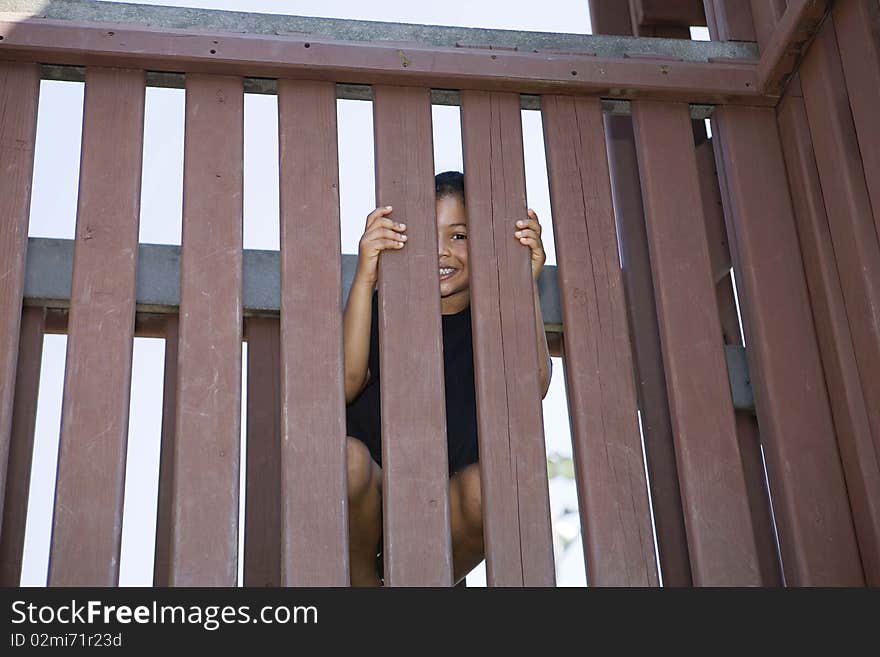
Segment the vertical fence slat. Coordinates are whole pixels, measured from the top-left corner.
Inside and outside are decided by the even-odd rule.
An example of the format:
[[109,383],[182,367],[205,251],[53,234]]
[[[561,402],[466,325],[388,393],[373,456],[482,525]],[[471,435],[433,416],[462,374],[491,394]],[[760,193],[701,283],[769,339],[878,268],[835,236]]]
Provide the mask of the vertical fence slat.
[[22,299],[23,293],[31,188],[33,169],[40,73],[39,65],[0,62],[0,169],[3,173],[0,177],[0,509],[3,509],[7,457],[10,446]]
[[540,390],[537,374],[536,337],[528,251],[512,237],[516,219],[526,216],[525,180],[522,145],[522,128],[518,94],[463,91],[461,115],[464,163],[467,185],[468,241],[473,330],[484,521],[488,582],[496,586],[552,586],[555,581]]
[[859,144],[857,139],[833,27],[829,20],[823,27],[803,62],[800,78],[837,265],[840,276],[862,386],[866,399],[875,401],[867,405],[876,450],[880,453],[880,379],[880,237],[874,224]]
[[836,262],[803,100],[793,87],[789,88],[778,109],[778,120],[805,271],[828,390],[863,565],[867,583],[872,586],[880,586],[880,459],[873,443],[868,415],[869,400],[863,394]]
[[[711,39],[725,41],[731,40],[736,41],[756,41],[756,31],[753,22],[751,6],[743,0],[703,0],[707,23]],[[768,0],[760,0],[766,3]]]
[[760,584],[760,572],[735,427],[710,264],[696,166],[691,122],[687,105],[641,101],[632,103],[634,124],[664,360],[694,583],[699,586]]
[[178,315],[169,315],[165,320],[164,336],[165,340],[163,381],[163,401],[160,458],[154,562],[154,586],[166,587],[170,585],[171,541],[173,510],[173,483],[177,397],[179,324]]
[[692,578],[663,364],[638,169],[631,117],[604,116],[613,199],[622,263],[623,282],[625,287],[644,443],[650,486],[658,553],[664,586],[692,586]]
[[[633,130],[631,118],[605,115],[605,125],[613,205],[616,219],[633,354],[646,463],[648,469],[658,555],[664,586],[692,586],[692,580],[684,519],[659,335]],[[598,0],[589,3],[595,33],[633,35],[628,3],[611,0]]]
[[12,426],[8,457],[7,476],[4,491],[5,495],[0,530],[0,586],[19,587],[24,544],[38,395],[45,321],[45,309],[36,307],[27,307],[22,310],[15,387],[15,396],[12,414]]
[[880,106],[880,4],[874,0],[839,0],[833,4],[833,20],[840,52],[850,105],[857,135],[876,230],[880,235],[880,122],[876,119]]
[[68,328],[68,340],[49,575],[50,586],[114,586],[118,583],[131,374],[145,85],[143,71],[91,68],[86,73],[79,194]]
[[588,578],[591,586],[657,586],[658,581],[638,422],[632,358],[606,154],[602,110],[598,98],[542,96],[542,112],[564,320],[566,373]]
[[430,96],[428,89],[378,86],[374,87],[374,114],[377,205],[394,207],[392,218],[407,225],[408,245],[399,252],[385,251],[380,260],[379,293],[384,540],[385,580],[387,585],[449,586],[452,581],[452,574],[445,411],[435,203]]
[[632,20],[628,0],[591,0],[588,2],[593,34],[633,36]]
[[186,88],[183,225],[179,346],[173,499],[171,586],[234,586],[237,580],[239,491],[241,379],[242,297],[243,87],[241,77],[187,75]]
[[774,111],[770,109],[721,107],[713,123],[727,183],[725,215],[729,234],[737,246],[733,251],[741,296],[749,367],[767,463],[787,585],[861,584],[862,575],[816,340],[790,202]]
[[282,572],[285,585],[345,586],[349,583],[347,527],[346,463],[341,303],[340,226],[335,84],[323,82],[297,82],[282,80],[279,84],[279,108],[281,180],[282,294],[281,298],[283,481],[284,527]]
[[[724,344],[742,346],[742,342],[730,270],[731,260],[723,211],[719,178],[716,169],[713,143],[707,140],[697,146],[696,153],[706,227],[713,273],[716,278],[716,296]],[[736,410],[735,415],[738,440],[752,520],[756,538],[762,581],[765,586],[777,586],[782,584],[780,564],[762,455],[758,423],[754,413],[748,410]]]
[[761,52],[765,50],[772,36],[776,26],[784,13],[786,8],[786,0],[751,0],[750,6],[753,17],[753,23],[756,34],[756,38]]
[[244,586],[281,586],[281,471],[280,330],[279,321],[271,318],[251,318],[246,321],[247,353],[247,430],[246,501],[244,547]]

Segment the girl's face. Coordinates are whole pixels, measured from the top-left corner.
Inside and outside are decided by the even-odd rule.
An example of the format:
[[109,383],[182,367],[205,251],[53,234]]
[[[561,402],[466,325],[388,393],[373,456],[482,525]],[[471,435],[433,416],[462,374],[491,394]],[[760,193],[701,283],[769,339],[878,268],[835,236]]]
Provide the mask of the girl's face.
[[467,221],[463,200],[457,194],[436,199],[436,207],[438,234],[439,275],[442,314],[453,314],[465,309],[469,304],[469,281],[467,240],[468,236]]

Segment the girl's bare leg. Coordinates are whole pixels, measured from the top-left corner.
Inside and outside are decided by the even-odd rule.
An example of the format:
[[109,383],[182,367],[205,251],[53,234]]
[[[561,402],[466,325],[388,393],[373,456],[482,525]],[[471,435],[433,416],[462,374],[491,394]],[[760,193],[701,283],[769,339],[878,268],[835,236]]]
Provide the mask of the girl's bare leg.
[[380,467],[372,458],[367,447],[357,439],[347,437],[347,477],[348,487],[349,521],[350,576],[351,586],[377,586],[381,585],[376,568],[382,524],[381,511],[381,487],[382,475]]
[[449,492],[453,557],[454,584],[456,584],[470,572],[484,557],[483,526],[479,464],[471,464],[455,473],[450,479]]

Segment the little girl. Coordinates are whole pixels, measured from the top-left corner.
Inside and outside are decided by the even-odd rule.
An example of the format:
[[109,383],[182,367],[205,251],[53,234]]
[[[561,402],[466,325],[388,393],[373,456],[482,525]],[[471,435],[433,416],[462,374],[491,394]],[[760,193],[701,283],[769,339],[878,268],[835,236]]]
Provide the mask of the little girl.
[[[345,393],[347,405],[347,438],[350,560],[352,586],[380,585],[376,558],[381,538],[381,440],[377,293],[373,293],[378,277],[378,259],[383,250],[405,248],[407,226],[390,218],[393,210],[390,206],[375,209],[366,219],[366,228],[359,244],[358,264],[344,314]],[[449,472],[449,492],[454,580],[458,582],[483,559],[482,510],[480,488],[470,306],[467,238],[468,234],[463,173],[447,172],[436,175],[435,181],[438,236],[438,268],[442,319]],[[546,394],[550,378],[550,361],[537,292],[537,279],[545,260],[540,224],[535,213],[529,209],[527,218],[516,221],[512,236],[530,249],[542,395]]]

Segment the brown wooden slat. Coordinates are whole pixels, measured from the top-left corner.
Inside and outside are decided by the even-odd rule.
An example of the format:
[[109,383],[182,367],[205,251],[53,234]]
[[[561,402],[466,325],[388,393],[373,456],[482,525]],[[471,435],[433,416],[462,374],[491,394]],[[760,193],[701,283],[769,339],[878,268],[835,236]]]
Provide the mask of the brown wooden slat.
[[790,87],[778,110],[778,119],[805,271],[828,390],[862,562],[867,583],[872,586],[880,586],[880,458],[872,440],[868,412],[870,401],[863,393],[851,334],[816,164],[803,99]]
[[243,586],[281,586],[281,476],[282,460],[280,383],[280,327],[278,319],[252,318],[246,321],[247,351],[247,439],[246,495]]
[[7,474],[4,490],[5,494],[0,532],[0,586],[19,587],[24,545],[30,481],[44,330],[45,312],[43,308],[27,307],[22,310],[20,333],[14,407],[12,413],[12,428],[8,454],[2,465]]
[[637,412],[633,368],[606,153],[602,112],[599,99],[544,96],[541,103],[564,321],[567,330],[565,336],[566,377],[588,580],[594,586],[655,586],[659,584],[654,549]]
[[[614,208],[623,267],[623,276],[634,359],[634,370],[641,413],[644,447],[649,477],[658,555],[664,586],[692,586],[692,581],[684,520],[666,388],[644,219],[638,169],[631,118],[607,115],[604,119]],[[618,0],[594,0],[589,3],[594,33],[632,35],[633,31],[629,10],[629,3]]]
[[[703,0],[707,26],[712,40],[757,41],[755,26],[753,22],[751,6],[743,0]],[[759,0],[766,4],[768,0]]]
[[162,427],[161,440],[154,564],[154,586],[165,587],[170,586],[171,541],[173,510],[173,487],[178,370],[179,319],[177,315],[171,315],[163,318],[164,356]]
[[[763,51],[767,42],[784,14],[786,10],[788,0],[750,0],[750,4],[755,23],[760,49]],[[762,27],[758,27],[760,22]]]
[[619,0],[590,0],[588,3],[593,34],[632,36],[633,32],[632,21],[628,2]]
[[869,420],[876,450],[880,453],[880,327],[880,237],[872,217],[872,212],[859,145],[847,96],[847,90],[832,23],[828,21],[805,59],[800,74],[803,93],[828,219],[862,386],[868,405]]
[[751,0],[750,5],[756,37],[761,52],[765,51],[776,27],[778,23],[785,11],[786,5],[786,0]]
[[797,240],[774,111],[757,108],[720,108],[713,123],[726,176],[729,197],[725,213],[728,229],[738,247],[734,250],[750,373],[767,464],[787,585],[861,585],[862,574],[815,334]]
[[880,122],[877,117],[880,106],[880,4],[874,0],[840,0],[833,5],[833,18],[848,96],[860,148],[860,152],[873,213],[875,229],[880,236]]
[[705,14],[702,0],[629,0],[630,8],[635,24],[640,25],[656,25],[667,24],[679,26],[705,25]]
[[759,565],[738,446],[706,239],[688,105],[634,101],[633,116],[659,322],[688,539],[694,585],[760,585]]
[[491,586],[551,586],[555,582],[540,389],[537,373],[536,340],[529,251],[512,238],[516,219],[526,216],[525,179],[522,148],[522,129],[518,95],[463,91],[461,111],[464,166],[467,178],[468,243],[475,367],[487,579]]
[[285,586],[347,586],[349,582],[346,476],[346,440],[342,337],[342,299],[340,227],[335,87],[334,83],[280,81],[279,86],[279,116],[282,190],[281,195],[282,276],[281,325],[282,446],[284,521],[282,575]]
[[439,288],[437,281],[437,237],[430,100],[429,89],[379,86],[374,87],[374,115],[377,206],[393,206],[392,219],[407,224],[407,247],[399,252],[385,251],[379,262],[379,308],[383,482],[384,572],[386,585],[450,586],[452,574],[445,411]]
[[[742,346],[742,342],[730,270],[731,262],[720,187],[714,156],[714,143],[705,140],[696,147],[697,164],[700,181],[703,212],[713,273],[716,277],[716,297],[724,344]],[[749,504],[757,545],[762,581],[764,586],[777,586],[782,584],[782,575],[763,462],[758,424],[755,415],[750,411],[735,411],[738,442],[745,478]]]
[[605,116],[611,186],[623,265],[623,282],[625,287],[639,404],[642,415],[642,427],[659,557],[664,586],[689,586],[693,584],[675,455],[659,332],[645,222],[632,122],[629,117]]
[[10,447],[22,300],[24,284],[25,264],[36,129],[40,73],[38,65],[0,62],[0,169],[3,173],[0,177],[0,509],[3,509],[7,458]]
[[684,519],[659,333],[635,145],[631,118],[605,115],[605,123],[612,191],[622,263],[623,282],[625,287],[636,382],[642,419],[642,429],[650,486],[658,553],[664,586],[692,586],[692,580]]
[[65,379],[51,550],[48,581],[50,586],[114,586],[118,583],[135,308],[135,277],[138,235],[145,79],[143,71],[89,68],[86,74],[82,150]]
[[188,74],[186,84],[186,126],[184,150],[184,186],[178,376],[173,489],[172,558],[170,582],[171,586],[234,586],[237,582],[240,439],[242,308],[243,89],[242,78]]

